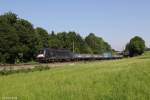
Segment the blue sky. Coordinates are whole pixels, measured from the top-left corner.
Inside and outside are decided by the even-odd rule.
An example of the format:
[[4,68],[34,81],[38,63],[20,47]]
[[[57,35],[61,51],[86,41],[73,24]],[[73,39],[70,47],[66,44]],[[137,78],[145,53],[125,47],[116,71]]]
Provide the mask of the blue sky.
[[75,31],[79,33],[84,37],[90,33],[94,33],[98,36],[103,37],[103,39],[110,43],[112,47],[118,50],[122,50],[127,42],[133,37],[137,35],[142,37],[145,39],[146,43],[147,46],[150,47],[150,0],[0,0],[0,14],[2,14],[6,12],[11,11],[15,13],[20,17],[29,20],[34,26],[35,27],[39,26],[44,28],[50,32],[53,30],[56,32],[67,31]]

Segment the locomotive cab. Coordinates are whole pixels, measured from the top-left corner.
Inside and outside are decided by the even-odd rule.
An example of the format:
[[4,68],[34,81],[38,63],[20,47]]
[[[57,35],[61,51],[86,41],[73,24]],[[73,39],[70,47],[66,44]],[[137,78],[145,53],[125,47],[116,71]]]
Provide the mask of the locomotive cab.
[[45,62],[43,63],[50,62],[58,62],[69,61],[73,59],[73,55],[69,50],[65,49],[60,49],[48,48],[44,48],[44,49],[39,51],[39,53],[36,58],[37,58],[37,61],[41,63],[42,63]]
[[44,61],[45,55],[45,50],[40,50],[36,58],[38,62]]

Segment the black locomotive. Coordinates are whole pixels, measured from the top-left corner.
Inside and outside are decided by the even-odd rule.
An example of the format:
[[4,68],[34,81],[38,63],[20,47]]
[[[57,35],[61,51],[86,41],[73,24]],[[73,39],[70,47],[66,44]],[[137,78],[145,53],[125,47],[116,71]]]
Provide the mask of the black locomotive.
[[79,54],[73,53],[69,50],[65,49],[58,49],[47,48],[40,50],[40,51],[36,58],[38,62],[42,63],[55,62],[61,62],[74,61],[89,60],[101,60],[108,59],[106,60],[111,59],[120,59],[123,57],[121,56],[112,56],[112,54],[110,53],[104,53],[103,55],[93,54]]
[[46,62],[44,63],[49,62],[56,62],[69,61],[73,60],[73,53],[66,49],[58,49],[46,48],[42,50],[41,49],[38,55],[37,56],[37,61],[40,62]]

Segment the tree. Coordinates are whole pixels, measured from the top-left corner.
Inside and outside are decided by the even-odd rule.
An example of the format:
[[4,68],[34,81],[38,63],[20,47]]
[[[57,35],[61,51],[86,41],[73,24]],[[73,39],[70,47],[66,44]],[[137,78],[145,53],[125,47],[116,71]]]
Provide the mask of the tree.
[[57,37],[59,41],[60,39],[61,44],[60,48],[68,48],[67,37],[67,32],[59,32],[58,34],[57,32]]
[[46,48],[50,45],[48,43],[49,37],[48,32],[44,29],[40,27],[37,27],[35,30],[36,33],[38,37],[41,49],[42,48]]
[[62,44],[60,40],[58,38],[54,31],[53,30],[49,36],[48,42],[48,46],[51,48],[62,48]]
[[91,49],[82,37],[78,34],[76,35],[77,43],[76,42],[77,46],[75,45],[77,49],[78,47],[78,51],[76,50],[77,53],[92,53],[92,50]]
[[19,38],[19,46],[21,46],[17,49],[21,50],[17,53],[21,53],[23,54],[23,58],[22,58],[24,62],[30,61],[30,60],[34,59],[34,55],[37,51],[37,45],[39,44],[38,37],[34,30],[33,26],[29,21],[22,19],[18,19],[16,23],[15,22],[15,26],[16,32]]
[[126,51],[129,51],[129,54],[131,57],[143,54],[145,49],[145,42],[141,37],[137,36],[135,36],[135,37],[130,40],[130,41],[126,46]]
[[18,47],[19,39],[17,35],[14,27],[13,27],[15,23],[17,20],[17,16],[13,13],[8,12],[10,13],[5,13],[5,14],[0,16],[0,62],[5,63],[14,63],[16,58],[17,58]]
[[16,14],[11,12],[8,12],[3,15],[1,15],[1,19],[5,22],[10,25],[14,25],[16,23],[17,19],[17,15]]
[[80,35],[75,32],[70,32],[72,31],[68,32],[62,32],[57,34],[57,38],[59,41],[61,45],[59,47],[68,49],[75,53],[91,53],[92,51],[91,50],[85,41]]
[[100,37],[95,36],[95,34],[94,33],[90,33],[85,39],[86,42],[92,50],[94,54],[102,54],[102,53],[111,51],[111,49],[110,45],[106,42]]

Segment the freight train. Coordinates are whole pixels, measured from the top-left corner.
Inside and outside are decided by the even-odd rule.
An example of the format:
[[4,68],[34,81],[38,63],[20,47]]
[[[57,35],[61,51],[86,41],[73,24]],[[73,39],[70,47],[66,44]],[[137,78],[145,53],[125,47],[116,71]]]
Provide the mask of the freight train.
[[116,59],[120,59],[124,57],[120,55],[111,56],[113,55],[110,53],[105,53],[101,55],[99,54],[79,54],[73,53],[69,50],[65,49],[57,49],[49,48],[45,48],[41,50],[40,51],[37,55],[36,58],[38,62],[42,63],[57,62],[61,62],[76,61],[83,61],[98,60],[103,60]]

